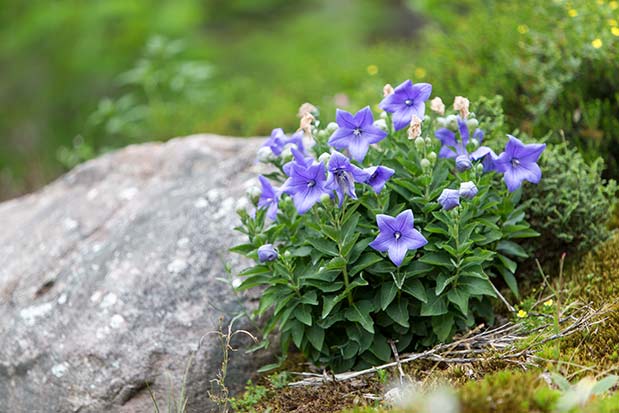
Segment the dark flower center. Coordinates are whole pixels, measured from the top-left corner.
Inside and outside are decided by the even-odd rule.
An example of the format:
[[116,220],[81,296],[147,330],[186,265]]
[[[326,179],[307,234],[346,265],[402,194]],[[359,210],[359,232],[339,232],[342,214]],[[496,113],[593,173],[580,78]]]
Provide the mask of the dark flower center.
[[411,99],[406,99],[404,103],[408,106],[411,106],[413,102]]
[[512,166],[515,167],[519,166],[521,163],[518,159],[514,158],[511,161]]
[[310,188],[314,187],[316,185],[316,181],[312,179],[313,180],[309,180],[307,184],[307,187]]
[[397,241],[401,236],[402,235],[401,232],[397,231],[395,232],[394,233],[394,237]]
[[361,135],[362,132],[360,128],[359,129],[358,127],[353,130],[353,134],[354,136],[358,136]]

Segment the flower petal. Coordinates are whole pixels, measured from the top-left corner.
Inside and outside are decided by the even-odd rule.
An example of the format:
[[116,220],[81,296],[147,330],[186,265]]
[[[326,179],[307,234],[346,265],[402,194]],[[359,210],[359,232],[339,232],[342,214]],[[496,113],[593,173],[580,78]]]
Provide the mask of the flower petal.
[[354,122],[357,127],[363,128],[367,126],[372,125],[373,121],[374,121],[372,111],[368,105],[357,112],[354,116]]
[[373,241],[367,244],[372,248],[378,251],[383,252],[387,251],[390,247],[393,241],[394,241],[394,237],[382,231]]
[[427,239],[416,229],[411,229],[406,235],[402,237],[402,240],[406,242],[408,249],[418,249],[424,246],[428,243]]
[[366,140],[359,136],[350,140],[348,147],[350,153],[352,158],[359,162],[363,161],[369,149],[369,144]]
[[401,130],[405,128],[410,124],[414,111],[414,107],[410,107],[405,105],[402,105],[399,110],[393,113],[393,121],[395,130],[397,131]]
[[390,246],[388,250],[388,254],[390,259],[395,265],[399,267],[402,263],[405,257],[408,250],[406,243],[401,239],[393,241]]
[[351,129],[355,129],[357,126],[355,123],[354,118],[352,114],[346,111],[342,110],[338,108],[337,110],[336,108],[336,123],[340,126],[338,127],[343,127]]

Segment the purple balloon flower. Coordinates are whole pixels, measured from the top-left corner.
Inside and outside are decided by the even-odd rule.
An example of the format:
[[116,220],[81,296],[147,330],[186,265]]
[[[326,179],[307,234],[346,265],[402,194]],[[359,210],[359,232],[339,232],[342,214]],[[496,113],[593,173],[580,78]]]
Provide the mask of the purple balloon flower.
[[271,183],[263,176],[261,175],[258,177],[262,187],[262,192],[258,201],[258,208],[267,209],[267,217],[272,220],[276,220],[277,215],[278,211],[278,206],[280,195],[280,191],[272,186]]
[[[485,146],[481,146],[473,152],[469,154],[466,148],[469,142],[469,130],[465,121],[459,117],[457,118],[460,140],[457,140],[454,132],[446,128],[442,128],[436,131],[435,135],[442,145],[438,157],[451,159],[455,158],[457,170],[461,172],[468,169],[472,166],[470,161],[476,161],[483,158],[486,159],[488,154],[493,153],[489,147]],[[483,141],[484,133],[481,129],[477,129],[472,136],[479,144]]]
[[351,164],[348,158],[339,152],[335,152],[331,154],[328,167],[330,173],[326,184],[326,188],[336,191],[340,208],[346,195],[353,199],[358,199],[355,192],[354,183],[357,182],[362,183],[366,181],[369,176],[367,173],[357,166]]
[[272,132],[270,137],[263,143],[262,147],[269,147],[273,153],[277,156],[281,155],[284,148],[289,144],[294,144],[299,151],[304,152],[304,148],[302,138],[303,137],[302,130],[300,133],[299,131],[293,134],[289,139],[281,128],[275,128]]
[[378,127],[373,125],[374,119],[369,106],[366,107],[357,112],[354,116],[350,113],[339,109],[336,110],[336,121],[339,127],[333,134],[328,141],[329,145],[341,150],[347,148],[352,158],[359,162],[362,162],[368,151],[370,144],[374,144],[380,141],[386,137],[387,133]]
[[412,211],[409,209],[402,212],[396,217],[380,214],[376,216],[377,222],[380,232],[378,236],[369,245],[374,249],[381,252],[387,251],[390,259],[397,267],[401,265],[408,250],[418,249],[424,246],[428,242],[422,234],[414,228],[414,217]]
[[450,210],[460,205],[459,199],[460,195],[459,190],[446,188],[442,192],[438,199],[439,204],[446,210]]
[[288,168],[289,174],[289,179],[284,183],[282,191],[292,196],[296,208],[299,214],[303,214],[309,210],[312,206],[320,200],[321,195],[330,193],[326,187],[326,173],[324,164],[320,163],[308,166],[296,163],[294,163]]
[[295,148],[292,148],[291,151],[293,155],[294,159],[291,161],[284,164],[282,168],[285,174],[290,176],[292,164],[293,165],[297,164],[305,168],[312,166],[315,161],[313,157],[307,157],[300,151]]
[[425,109],[425,103],[430,97],[432,90],[432,85],[428,83],[420,83],[414,84],[409,80],[407,80],[395,88],[394,93],[387,96],[380,102],[379,107],[387,112],[393,113],[393,122],[396,130],[400,130],[409,126],[414,114],[420,119],[424,119]]
[[274,249],[272,244],[265,244],[258,248],[258,255],[259,261],[263,263],[276,260],[278,258],[278,254],[276,250]]
[[366,184],[370,185],[376,194],[379,194],[382,190],[386,183],[395,172],[393,169],[383,166],[372,166],[364,169],[364,171],[369,175],[365,182]]
[[536,163],[547,144],[524,144],[518,139],[508,134],[509,140],[505,147],[505,151],[498,156],[494,163],[497,171],[504,174],[504,180],[509,191],[512,192],[519,188],[524,180],[536,184],[541,180],[541,169]]

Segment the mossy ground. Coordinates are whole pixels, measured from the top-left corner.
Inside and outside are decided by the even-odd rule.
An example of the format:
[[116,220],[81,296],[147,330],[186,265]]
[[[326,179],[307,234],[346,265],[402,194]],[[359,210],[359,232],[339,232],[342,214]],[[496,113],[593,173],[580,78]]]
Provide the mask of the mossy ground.
[[[427,385],[443,382],[450,383],[455,389],[463,413],[503,412],[507,413],[532,412],[553,412],[555,403],[561,392],[550,387],[541,374],[545,371],[558,372],[573,382],[587,375],[592,375],[598,378],[612,373],[619,374],[619,234],[585,256],[568,270],[561,288],[561,305],[583,306],[589,305],[593,308],[608,307],[599,323],[563,339],[547,343],[540,347],[538,354],[548,362],[541,362],[539,367],[526,370],[516,368],[507,362],[495,361],[456,365],[428,362],[421,362],[405,365],[406,374]],[[382,395],[390,380],[397,377],[396,371],[391,371],[386,375],[374,376],[348,383],[331,384],[313,387],[284,387],[276,388],[267,380],[263,381],[267,390],[264,397],[253,405],[245,407],[245,411],[267,412],[330,412],[345,411],[359,413],[391,412],[366,395]],[[602,413],[619,412],[619,392],[593,400],[580,410],[589,413]],[[289,366],[290,371],[299,371]]]

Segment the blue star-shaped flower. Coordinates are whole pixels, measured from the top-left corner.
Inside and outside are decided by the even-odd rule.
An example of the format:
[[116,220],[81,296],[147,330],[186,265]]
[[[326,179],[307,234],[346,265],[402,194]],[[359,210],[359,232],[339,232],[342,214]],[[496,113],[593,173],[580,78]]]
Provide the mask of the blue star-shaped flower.
[[376,239],[369,244],[369,246],[380,252],[387,252],[391,261],[397,266],[401,265],[408,250],[418,249],[424,246],[428,242],[422,234],[414,228],[414,219],[412,211],[409,209],[402,212],[396,217],[380,214],[376,216],[377,222],[380,232]]
[[394,89],[394,93],[387,96],[380,102],[379,107],[384,110],[393,114],[393,122],[396,130],[400,130],[409,126],[414,114],[420,119],[424,119],[425,109],[425,103],[430,97],[432,90],[432,85],[428,83],[420,83],[414,84],[409,80],[407,80]]
[[541,169],[536,163],[547,144],[524,144],[518,139],[508,134],[509,140],[506,145],[504,152],[500,154],[494,162],[495,170],[504,174],[504,180],[509,191],[512,192],[519,188],[524,180],[536,184],[541,180]]
[[369,145],[379,142],[387,136],[387,133],[378,127],[373,125],[374,120],[370,107],[366,107],[357,112],[354,116],[350,113],[339,109],[336,110],[336,121],[339,127],[333,134],[328,141],[329,145],[341,150],[347,148],[352,158],[359,162],[363,161],[369,149]]

